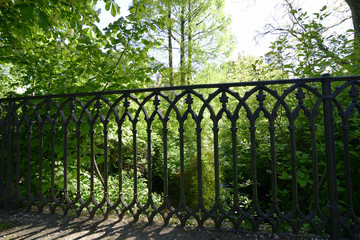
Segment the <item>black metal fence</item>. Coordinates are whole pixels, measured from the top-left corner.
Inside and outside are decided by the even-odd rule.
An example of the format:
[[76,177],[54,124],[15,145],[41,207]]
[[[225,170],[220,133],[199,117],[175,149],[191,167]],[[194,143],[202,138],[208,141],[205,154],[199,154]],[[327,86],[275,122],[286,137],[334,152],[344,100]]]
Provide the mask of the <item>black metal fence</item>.
[[0,99],[0,196],[1,206],[6,209],[24,207],[28,209],[36,207],[41,211],[47,207],[52,212],[61,211],[65,214],[72,212],[78,214],[89,213],[91,217],[102,213],[106,218],[111,212],[121,217],[132,217],[135,222],[144,217],[149,221],[162,221],[166,224],[173,223],[187,224],[203,227],[229,228],[305,234],[310,233],[335,238],[358,236],[360,229],[360,171],[360,132],[359,77],[332,78],[326,75],[321,78],[174,87],[14,98]]

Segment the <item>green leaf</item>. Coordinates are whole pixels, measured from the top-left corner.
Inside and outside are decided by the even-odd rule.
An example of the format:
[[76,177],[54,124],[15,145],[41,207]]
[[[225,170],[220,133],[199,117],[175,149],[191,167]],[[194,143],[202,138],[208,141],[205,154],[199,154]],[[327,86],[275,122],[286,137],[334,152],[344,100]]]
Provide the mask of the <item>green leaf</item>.
[[100,164],[104,162],[104,156],[99,156],[96,160],[97,163]]
[[59,146],[60,145],[55,145],[55,149],[54,147],[55,153],[59,153],[59,152],[63,151],[63,147]]
[[305,176],[305,174],[301,171],[298,170],[297,173],[300,178],[304,178]]
[[111,2],[110,1],[106,3],[105,8],[106,11],[109,11],[110,9]]
[[90,163],[91,160],[89,156],[85,155],[83,157],[82,155],[81,162],[85,164]]
[[169,27],[170,25],[171,27],[172,23],[171,19],[167,19],[167,20],[166,22]]
[[44,29],[47,28],[47,27],[49,23],[48,19],[46,15],[46,14],[41,11],[40,11],[38,15],[39,17],[39,23],[40,27]]
[[320,11],[323,11],[327,9],[327,6],[325,4]]
[[34,6],[27,6],[25,7],[20,9],[21,15],[27,20],[32,19],[34,16]]
[[281,175],[279,177],[280,179],[284,179],[284,180],[293,178],[290,176],[292,175],[289,175],[286,171],[282,171]]
[[63,167],[60,167],[55,169],[56,170],[55,173],[55,177],[62,177],[64,175],[63,172]]
[[88,28],[87,27],[86,34],[86,35],[90,37],[91,39],[93,35],[92,36],[93,30],[92,32],[92,27]]
[[149,41],[145,39],[141,39],[141,42],[145,45],[147,46],[151,43]]
[[298,178],[298,182],[300,186],[301,188],[302,186],[302,188],[306,186],[306,184],[307,184],[305,180],[299,179]]
[[256,65],[255,64],[251,64],[252,67],[255,72],[256,70]]
[[64,155],[64,151],[59,151],[57,154],[57,158],[62,158]]
[[355,158],[359,158],[360,156],[360,154],[358,152],[354,151],[352,151],[350,150],[349,152],[351,156],[353,156]]
[[117,73],[118,71],[119,75],[123,76],[121,75],[124,75],[124,70],[122,65],[120,64],[119,64],[117,69]]
[[144,50],[143,53],[142,51],[140,55],[142,59],[146,59],[147,58],[147,54]]
[[76,48],[76,50],[81,51],[85,48],[81,45],[77,45]]
[[129,9],[130,13],[134,14],[135,12],[135,7],[132,7]]
[[117,12],[116,9],[115,5],[112,5],[111,10],[111,14],[114,18],[115,17]]

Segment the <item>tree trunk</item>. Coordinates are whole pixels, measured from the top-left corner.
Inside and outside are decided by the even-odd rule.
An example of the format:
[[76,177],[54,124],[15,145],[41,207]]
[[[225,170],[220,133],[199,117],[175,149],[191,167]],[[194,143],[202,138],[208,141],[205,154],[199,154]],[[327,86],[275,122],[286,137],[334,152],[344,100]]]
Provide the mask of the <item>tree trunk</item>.
[[[170,86],[174,86],[173,66],[173,61],[172,44],[172,25],[169,25],[168,28],[168,47],[169,65],[169,72],[170,70],[169,76],[170,82]],[[169,3],[168,15],[168,19],[171,20],[171,6]]]
[[185,11],[185,7],[183,3],[181,5],[180,28],[181,39],[180,46],[180,71],[181,85],[185,85],[185,63],[185,15],[184,17]]
[[192,74],[192,29],[191,24],[192,20],[191,16],[192,12],[191,5],[191,0],[189,0],[188,3],[188,57],[187,62],[188,60],[187,73],[187,83],[190,84],[191,84]]
[[358,0],[345,0],[348,5],[349,5],[352,15],[353,24],[355,33],[355,38],[358,39],[359,39],[360,35],[360,1]]
[[349,5],[352,15],[353,24],[354,30],[354,45],[352,62],[353,68],[354,73],[357,74],[358,72],[358,67],[360,64],[360,54],[359,56],[360,50],[360,1],[358,0],[345,0],[348,5]]

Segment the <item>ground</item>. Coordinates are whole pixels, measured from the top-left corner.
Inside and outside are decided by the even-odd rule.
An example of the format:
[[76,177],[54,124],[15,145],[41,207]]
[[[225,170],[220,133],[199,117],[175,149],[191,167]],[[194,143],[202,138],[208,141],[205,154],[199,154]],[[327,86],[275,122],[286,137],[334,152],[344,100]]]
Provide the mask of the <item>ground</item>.
[[29,212],[6,212],[0,209],[0,239],[100,239],[125,239],[129,240],[142,239],[195,239],[199,240],[224,239],[319,239],[309,237],[290,235],[279,235],[268,233],[239,232],[215,230],[212,229],[182,228],[176,225],[164,226],[159,223],[148,224],[144,222],[140,222],[133,224],[128,220],[119,221],[118,219],[112,218],[105,220],[100,217],[90,219],[87,217],[79,217],[77,218],[69,216],[53,215],[47,213]]

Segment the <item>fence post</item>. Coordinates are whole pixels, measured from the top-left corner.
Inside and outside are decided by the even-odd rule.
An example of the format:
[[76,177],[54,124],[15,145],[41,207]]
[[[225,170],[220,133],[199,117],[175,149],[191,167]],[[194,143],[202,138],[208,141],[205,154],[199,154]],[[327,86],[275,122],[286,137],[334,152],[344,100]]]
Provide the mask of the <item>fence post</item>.
[[329,228],[328,232],[331,239],[341,239],[341,233],[340,210],[338,205],[337,182],[336,168],[335,145],[334,126],[332,98],[331,97],[332,92],[331,89],[331,78],[329,74],[324,74],[322,83],[323,99],[324,121],[326,144],[327,171],[328,187],[328,200],[329,222]]
[[[11,205],[11,201],[13,196],[13,172],[14,156],[13,152],[14,148],[13,147],[14,143],[13,138],[14,140],[14,120],[15,120],[13,116],[14,106],[14,101],[10,100],[9,103],[7,113],[8,137],[7,135],[7,147],[6,168],[6,182],[5,186],[4,203],[4,208],[7,212],[8,211],[12,209]],[[11,95],[10,98],[12,97]]]

